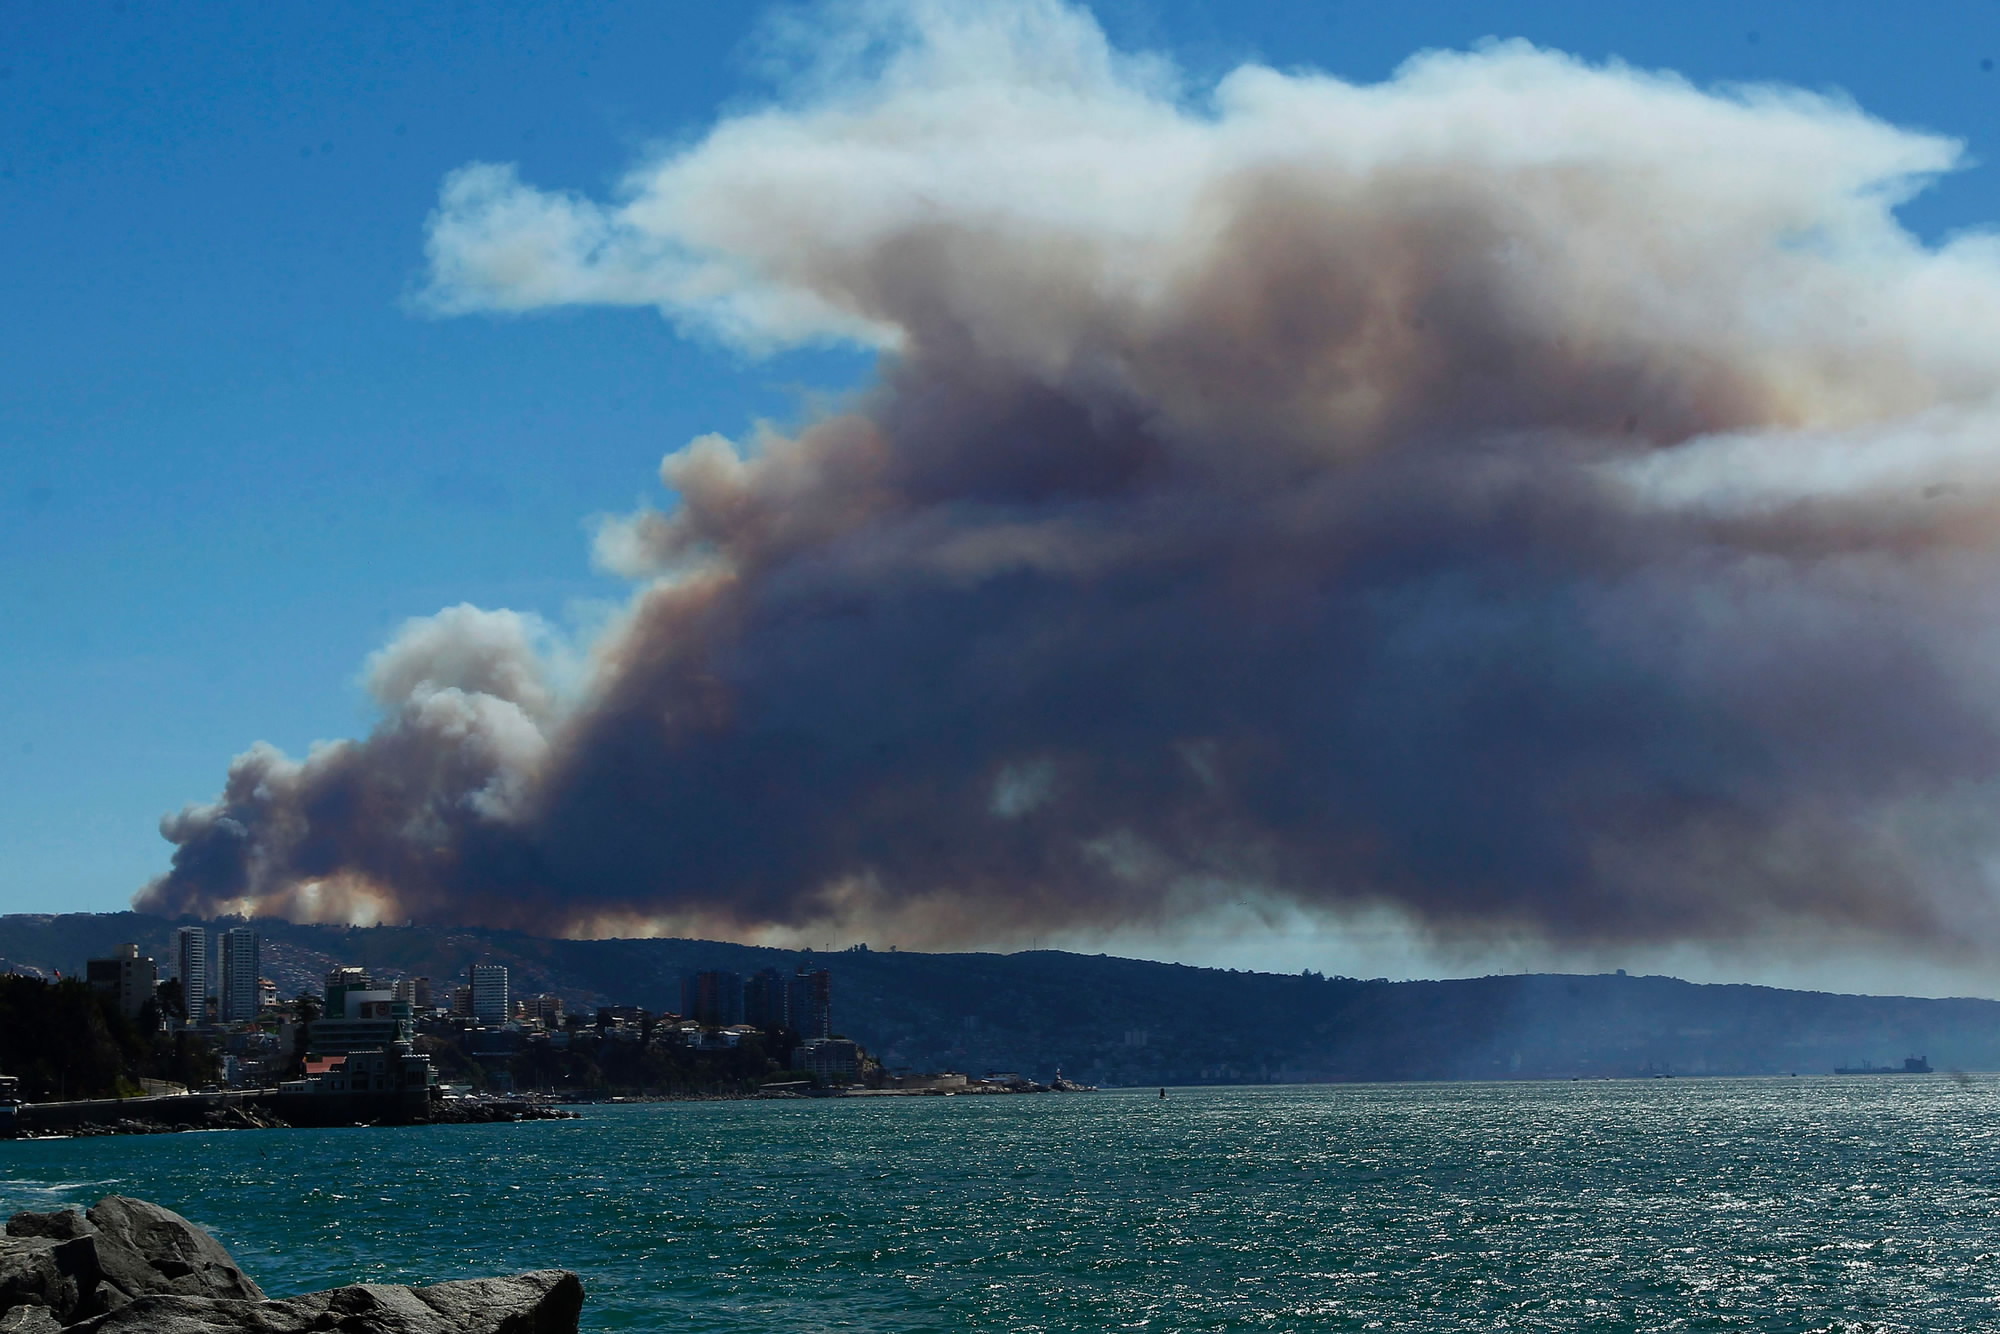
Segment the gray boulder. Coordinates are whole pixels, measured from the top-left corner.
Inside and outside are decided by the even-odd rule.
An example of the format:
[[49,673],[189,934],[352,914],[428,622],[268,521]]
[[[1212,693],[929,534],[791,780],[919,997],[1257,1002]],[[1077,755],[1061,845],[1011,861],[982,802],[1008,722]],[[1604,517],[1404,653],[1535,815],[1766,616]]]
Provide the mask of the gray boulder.
[[584,1295],[580,1279],[568,1271],[544,1270],[508,1277],[449,1282],[425,1287],[368,1284],[344,1287],[274,1302],[159,1295],[143,1296],[115,1310],[70,1327],[74,1334],[307,1334],[318,1331],[338,1331],[342,1334],[576,1334]]
[[131,1197],[107,1196],[84,1215],[95,1230],[96,1253],[107,1289],[106,1306],[148,1295],[174,1295],[259,1301],[265,1296],[260,1287],[237,1267],[229,1253],[210,1235],[171,1210]]
[[44,1237],[64,1240],[93,1235],[96,1230],[80,1209],[68,1208],[46,1213],[24,1211],[13,1215],[7,1222],[5,1229],[6,1235],[12,1237]]
[[314,1311],[324,1325],[326,1315],[333,1315],[336,1327],[396,1334],[576,1334],[585,1293],[578,1275],[564,1270],[541,1270],[512,1276],[448,1282],[425,1287],[358,1285],[293,1298],[290,1304]]
[[0,1239],[0,1334],[53,1334],[59,1330],[114,1334],[402,1334],[577,1334],[583,1288],[576,1275],[558,1269],[428,1286],[356,1285],[271,1302],[214,1239],[173,1211],[128,1197],[111,1196],[89,1210],[15,1214]]
[[24,1305],[12,1308],[0,1316],[0,1334],[58,1334],[64,1328],[47,1307],[38,1305]]
[[0,1239],[0,1311],[27,1306],[43,1307],[64,1324],[96,1309],[93,1303],[101,1277],[91,1237],[68,1239],[8,1236]]

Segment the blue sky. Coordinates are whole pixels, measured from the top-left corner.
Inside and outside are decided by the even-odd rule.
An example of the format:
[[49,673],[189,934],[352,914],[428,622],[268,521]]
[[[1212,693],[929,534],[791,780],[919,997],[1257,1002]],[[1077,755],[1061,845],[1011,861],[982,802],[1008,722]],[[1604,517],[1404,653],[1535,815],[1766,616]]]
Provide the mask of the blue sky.
[[[293,752],[369,725],[358,669],[404,620],[462,601],[536,611],[563,625],[587,622],[626,591],[589,566],[588,519],[663,500],[652,474],[661,454],[706,431],[738,432],[756,416],[794,417],[811,391],[850,384],[868,371],[860,355],[836,350],[756,359],[678,334],[649,311],[589,310],[521,318],[430,319],[408,303],[422,276],[424,224],[445,173],[472,160],[517,162],[526,181],[598,196],[653,145],[695,137],[720,111],[768,96],[753,7],[687,4],[437,7],[414,19],[388,7],[29,5],[0,15],[0,527],[0,911],[115,910],[166,861],[158,816],[216,792],[229,757],[261,738]],[[1117,1],[1096,8],[1116,44],[1170,54],[1199,86],[1246,59],[1376,81],[1416,50],[1515,35],[1583,56],[1677,70],[1697,82],[1772,80],[1845,91],[1876,116],[1965,138],[1976,161],[2000,158],[2000,5],[1702,5],[1207,5]],[[1927,239],[2000,219],[2000,169],[1974,166],[1904,208],[1906,222]]]

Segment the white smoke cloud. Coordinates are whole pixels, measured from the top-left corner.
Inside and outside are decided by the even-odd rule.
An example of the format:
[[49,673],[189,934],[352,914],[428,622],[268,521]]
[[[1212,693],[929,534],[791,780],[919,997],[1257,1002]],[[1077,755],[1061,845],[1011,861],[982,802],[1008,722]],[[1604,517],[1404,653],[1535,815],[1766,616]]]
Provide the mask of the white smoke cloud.
[[555,636],[539,617],[507,610],[489,611],[463,603],[430,617],[408,620],[394,641],[370,657],[364,679],[370,695],[384,710],[393,710],[408,701],[443,690],[485,695],[513,705],[531,717],[548,717],[557,701],[549,663]]
[[[475,164],[449,177],[430,227],[431,303],[452,312],[592,304],[647,304],[755,347],[836,336],[895,348],[943,320],[1014,363],[1066,374],[1081,352],[1118,357],[1101,339],[1171,321],[1180,278],[1213,260],[1244,189],[1297,189],[1336,213],[1388,193],[1428,192],[1439,209],[1479,207],[1524,335],[1556,327],[1571,338],[1650,336],[1791,357],[1775,371],[1810,417],[1906,408],[1935,392],[1984,389],[1991,369],[1966,335],[1988,331],[1996,268],[1990,239],[1974,238],[1928,252],[1896,223],[1892,207],[1962,158],[1957,142],[1888,126],[1838,99],[1774,87],[1702,91],[1675,77],[1587,64],[1517,42],[1417,57],[1381,86],[1246,66],[1187,103],[1114,58],[1084,15],[1050,4],[996,6],[993,19],[949,4],[873,6],[871,38],[895,53],[875,78],[836,85],[815,102],[729,118],[698,144],[632,171],[612,204],[534,190],[503,165]],[[1842,389],[1885,346],[1906,385],[1866,375],[1851,405]]]

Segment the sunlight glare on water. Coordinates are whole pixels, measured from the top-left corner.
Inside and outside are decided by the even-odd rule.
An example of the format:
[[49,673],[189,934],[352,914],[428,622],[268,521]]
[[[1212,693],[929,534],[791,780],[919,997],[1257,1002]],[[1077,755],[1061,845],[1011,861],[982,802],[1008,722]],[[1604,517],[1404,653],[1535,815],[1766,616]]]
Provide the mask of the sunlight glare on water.
[[577,1269],[588,1287],[585,1329],[1393,1330],[1987,1329],[1997,1317],[2000,1083],[1919,1077],[1208,1089],[1032,1096],[665,1104],[590,1108],[582,1121],[475,1127],[197,1134],[7,1143],[0,1190],[9,1209],[85,1204],[114,1191],[160,1201],[211,1227],[274,1296],[354,1281],[431,1281],[551,1266]]

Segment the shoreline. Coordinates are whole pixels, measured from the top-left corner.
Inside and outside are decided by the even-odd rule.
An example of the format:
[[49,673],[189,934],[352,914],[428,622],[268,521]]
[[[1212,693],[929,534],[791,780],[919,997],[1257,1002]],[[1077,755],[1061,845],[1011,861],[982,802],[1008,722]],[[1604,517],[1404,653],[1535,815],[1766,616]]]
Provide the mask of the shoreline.
[[14,1104],[4,1108],[6,1125],[0,1127],[0,1139],[20,1141],[219,1131],[351,1128],[379,1128],[383,1126],[485,1124],[577,1119],[580,1113],[531,1098],[437,1101],[417,1110],[401,1100],[353,1095],[316,1106],[269,1089],[212,1094],[157,1095],[148,1097]]

